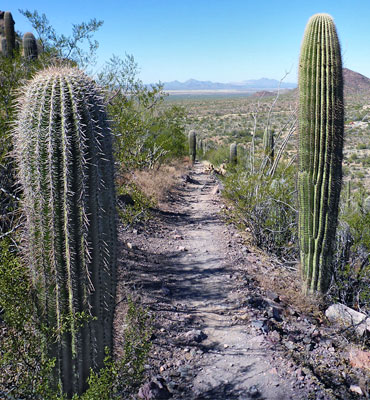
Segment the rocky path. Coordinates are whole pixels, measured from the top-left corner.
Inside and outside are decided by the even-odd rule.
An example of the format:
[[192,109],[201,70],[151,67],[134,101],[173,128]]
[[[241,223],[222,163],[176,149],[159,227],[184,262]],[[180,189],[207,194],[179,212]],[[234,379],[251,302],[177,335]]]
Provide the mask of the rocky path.
[[291,386],[287,386],[277,375],[276,368],[272,368],[270,360],[261,336],[252,334],[245,325],[234,324],[236,320],[232,318],[241,306],[240,294],[234,291],[235,287],[233,276],[235,272],[226,255],[229,243],[225,238],[225,225],[219,218],[220,204],[215,196],[217,189],[215,180],[203,173],[201,164],[197,164],[192,178],[197,181],[184,194],[184,202],[181,211],[188,216],[179,228],[179,235],[184,238],[182,245],[187,249],[176,263],[176,268],[182,271],[182,277],[173,284],[173,300],[185,306],[190,314],[195,316],[199,323],[199,327],[208,337],[201,343],[210,349],[203,354],[198,367],[199,371],[192,382],[192,398],[232,399],[254,397],[258,396],[270,399],[279,399],[290,398]]
[[[127,281],[135,293],[140,294],[141,300],[155,314],[155,327],[152,352],[147,367],[147,374],[152,381],[141,389],[140,396],[145,399],[212,399],[237,400],[252,399],[333,399],[316,383],[314,378],[296,366],[279,347],[280,335],[276,327],[283,322],[284,312],[275,293],[261,295],[261,291],[248,273],[248,268],[257,268],[263,264],[262,260],[245,246],[241,237],[232,226],[227,226],[220,216],[222,205],[218,192],[218,182],[215,177],[205,173],[203,164],[198,163],[174,196],[169,200],[167,210],[157,211],[157,219],[122,233],[122,240],[127,245],[122,254],[124,267],[120,290],[122,296],[127,287]],[[118,318],[116,327],[118,336],[122,322]]]

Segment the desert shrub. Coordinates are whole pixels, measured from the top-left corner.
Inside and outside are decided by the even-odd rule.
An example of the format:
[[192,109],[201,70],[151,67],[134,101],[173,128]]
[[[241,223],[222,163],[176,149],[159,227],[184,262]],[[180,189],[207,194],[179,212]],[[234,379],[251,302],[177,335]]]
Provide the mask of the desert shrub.
[[128,298],[128,309],[125,321],[125,330],[124,332],[122,354],[120,358],[114,361],[108,353],[105,362],[105,367],[97,373],[92,372],[88,380],[89,388],[82,396],[74,396],[72,400],[102,400],[125,399],[130,398],[134,395],[143,379],[145,370],[144,366],[148,356],[151,346],[150,338],[152,334],[152,318],[147,309],[135,303],[132,299]]
[[116,137],[116,157],[120,169],[126,172],[139,168],[154,168],[166,160],[181,156],[186,154],[185,119],[185,112],[183,108],[175,105],[169,108],[164,108],[163,104],[165,96],[162,85],[158,84],[147,87],[137,78],[138,67],[133,57],[128,55],[124,60],[114,55],[98,76],[99,82],[107,90],[108,104],[108,111],[111,117],[113,131]]
[[118,211],[121,222],[127,227],[139,220],[143,221],[150,217],[150,208],[154,206],[154,200],[149,197],[132,181],[126,179],[124,184],[121,183],[117,188],[118,207]]
[[19,258],[17,249],[12,244],[10,238],[6,237],[0,243],[0,328],[2,333],[0,337],[0,398],[12,398],[33,399],[52,398],[53,392],[50,387],[51,372],[54,365],[54,360],[44,359],[42,349],[42,337],[40,333],[42,329],[33,318],[36,313],[28,277],[28,271]]
[[334,254],[333,265],[333,282],[329,295],[335,300],[355,308],[360,308],[366,312],[370,312],[370,210],[365,204],[364,200],[366,196],[364,189],[361,189],[351,196],[350,202],[346,199],[342,204],[336,238],[336,250]]
[[229,151],[229,146],[225,145],[210,149],[205,153],[204,158],[206,159],[211,163],[216,166],[218,166],[224,163],[227,163],[229,159],[229,155],[230,149]]
[[296,216],[297,212],[295,208],[296,197],[295,190],[295,170],[292,166],[285,168],[283,163],[273,176],[267,176],[258,172],[252,173],[248,170],[240,168],[225,178],[224,196],[231,201],[233,206],[232,216],[234,221],[243,227],[248,229],[252,235],[253,243],[263,249],[284,259],[295,259],[298,253],[297,246],[297,235]]

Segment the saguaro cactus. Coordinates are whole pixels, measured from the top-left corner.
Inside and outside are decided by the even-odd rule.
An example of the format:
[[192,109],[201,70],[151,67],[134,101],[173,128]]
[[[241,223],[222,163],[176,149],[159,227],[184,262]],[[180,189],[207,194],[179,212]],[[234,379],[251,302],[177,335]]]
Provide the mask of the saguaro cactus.
[[189,134],[188,138],[189,140],[189,152],[192,163],[194,163],[196,159],[196,142],[197,140],[195,131],[191,131]]
[[11,56],[12,56],[13,53],[16,45],[14,23],[15,25],[11,12],[8,11],[4,13],[4,30],[7,43],[7,54]]
[[237,163],[237,145],[236,143],[232,143],[231,145],[230,143],[230,162],[232,165],[236,165]]
[[22,42],[23,44],[23,54],[25,58],[30,59],[36,59],[38,56],[38,52],[37,43],[35,38],[33,34],[29,32],[28,32],[24,34]]
[[94,82],[78,69],[70,68],[50,68],[40,73],[26,85],[18,102],[18,117],[14,131],[16,152],[19,166],[19,177],[23,187],[27,232],[26,258],[31,271],[32,282],[37,294],[37,304],[41,321],[55,333],[57,340],[48,344],[48,355],[56,358],[56,384],[61,383],[64,391],[70,398],[73,393],[82,393],[86,388],[86,381],[91,369],[96,370],[103,366],[106,346],[112,350],[113,341],[112,332],[116,285],[116,220],[114,178],[111,134],[107,121],[102,97]]
[[264,155],[268,158],[268,162],[272,165],[274,160],[274,131],[266,128],[264,133],[263,140]]
[[306,292],[326,292],[331,280],[331,263],[337,223],[338,207],[341,187],[342,173],[343,143],[343,82],[340,46],[333,20],[328,14],[317,14],[310,18],[306,28],[302,45],[299,65],[299,162],[298,183],[299,205],[299,231],[302,274]]

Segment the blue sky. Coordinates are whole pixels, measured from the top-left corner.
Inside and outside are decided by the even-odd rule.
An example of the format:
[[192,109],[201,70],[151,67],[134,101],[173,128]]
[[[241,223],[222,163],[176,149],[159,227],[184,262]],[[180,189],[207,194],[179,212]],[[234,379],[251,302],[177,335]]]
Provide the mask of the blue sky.
[[53,27],[60,33],[70,34],[72,23],[86,22],[92,17],[105,21],[95,37],[99,42],[98,61],[93,70],[98,71],[113,53],[122,57],[127,53],[133,55],[140,68],[140,78],[147,83],[151,82],[194,79],[224,82],[239,81],[264,77],[280,79],[287,70],[292,70],[286,81],[296,82],[300,46],[305,26],[310,16],[319,12],[326,12],[334,17],[341,43],[344,66],[370,77],[370,0],[184,0],[107,0],[103,2],[94,0],[66,0],[59,2],[48,0],[4,0],[1,5],[3,10],[12,12],[18,31],[25,32],[31,30],[29,23],[17,10],[22,9],[36,10],[40,13],[45,13]]

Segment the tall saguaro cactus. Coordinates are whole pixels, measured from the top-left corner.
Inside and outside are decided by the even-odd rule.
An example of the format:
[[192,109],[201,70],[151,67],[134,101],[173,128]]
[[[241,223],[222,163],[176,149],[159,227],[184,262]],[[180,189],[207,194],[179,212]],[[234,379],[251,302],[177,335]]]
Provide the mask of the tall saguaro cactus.
[[191,131],[188,136],[189,142],[189,152],[192,163],[194,163],[196,159],[196,141],[197,143],[196,133],[195,131]]
[[86,388],[86,382],[91,368],[96,371],[103,366],[106,346],[112,350],[113,340],[112,332],[116,285],[116,220],[112,141],[102,98],[94,82],[83,73],[73,68],[50,68],[40,73],[26,85],[18,104],[18,117],[15,128],[16,150],[19,166],[19,176],[24,192],[24,208],[27,219],[27,245],[25,252],[37,298],[38,309],[42,322],[55,333],[57,339],[48,345],[48,356],[56,358],[56,384],[61,383],[64,391],[70,398],[73,393],[82,393]]
[[7,54],[11,56],[12,56],[13,53],[15,49],[16,44],[15,31],[14,27],[15,23],[12,16],[11,12],[8,11],[4,13],[4,30],[7,46]]
[[298,182],[299,204],[299,231],[302,274],[306,292],[326,292],[331,280],[331,263],[337,223],[339,197],[341,188],[343,148],[343,122],[344,118],[343,105],[343,83],[340,45],[332,17],[326,14],[317,14],[310,18],[306,28],[302,45],[299,66],[299,163]]

